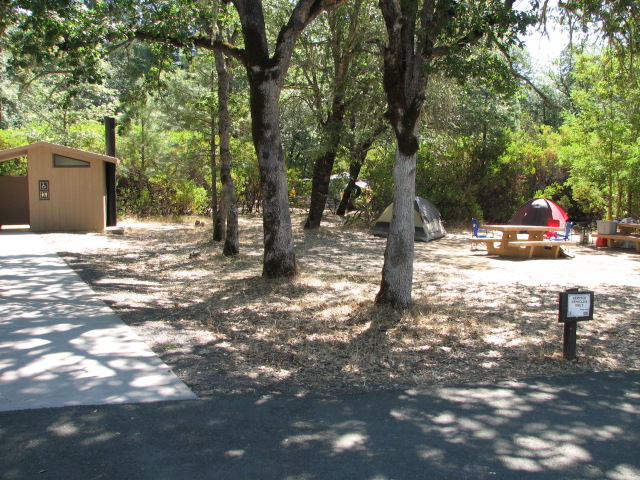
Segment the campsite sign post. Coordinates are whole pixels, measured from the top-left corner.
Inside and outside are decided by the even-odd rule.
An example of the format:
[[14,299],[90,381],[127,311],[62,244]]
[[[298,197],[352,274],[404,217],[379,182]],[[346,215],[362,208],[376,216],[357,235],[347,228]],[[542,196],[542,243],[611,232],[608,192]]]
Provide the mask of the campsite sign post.
[[563,353],[565,359],[570,360],[576,359],[576,349],[577,327],[578,321],[593,320],[594,296],[594,292],[584,290],[583,292],[575,288],[564,291],[559,294],[559,322],[564,323],[564,330]]

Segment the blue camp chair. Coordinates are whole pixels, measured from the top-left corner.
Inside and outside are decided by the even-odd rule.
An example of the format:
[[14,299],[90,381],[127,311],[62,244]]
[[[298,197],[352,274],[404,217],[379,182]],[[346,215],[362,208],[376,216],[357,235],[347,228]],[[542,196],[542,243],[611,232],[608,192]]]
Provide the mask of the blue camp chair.
[[479,228],[479,222],[477,219],[473,218],[471,219],[472,223],[472,237],[479,238],[492,238],[493,234],[490,230]]
[[489,230],[485,229],[479,228],[479,222],[476,218],[472,218],[472,235],[471,250],[474,251],[478,249],[478,245],[483,242],[473,242],[473,238],[493,238],[493,232]]
[[554,235],[550,237],[550,240],[557,241],[569,241],[571,240],[572,230],[574,223],[572,222],[566,222],[565,225],[565,229],[564,233],[562,233],[554,232]]

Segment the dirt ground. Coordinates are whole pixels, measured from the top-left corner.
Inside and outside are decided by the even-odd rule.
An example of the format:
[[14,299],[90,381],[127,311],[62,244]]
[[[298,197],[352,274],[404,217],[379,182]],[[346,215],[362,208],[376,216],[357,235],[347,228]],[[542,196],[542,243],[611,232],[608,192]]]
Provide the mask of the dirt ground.
[[[200,396],[240,393],[325,394],[436,386],[607,370],[640,370],[640,253],[626,249],[597,249],[591,244],[570,249],[573,258],[520,260],[489,257],[485,251],[471,251],[467,231],[450,232],[445,238],[427,243],[416,243],[413,293],[415,307],[402,313],[372,305],[380,280],[385,240],[370,235],[365,227],[344,226],[343,220],[329,215],[318,232],[302,231],[303,216],[293,217],[300,276],[293,281],[270,281],[262,278],[262,230],[260,217],[241,217],[241,253],[232,259],[222,256],[220,244],[211,243],[210,220],[202,227],[194,225],[195,217],[172,221],[123,221],[125,235],[81,234],[48,234],[42,235],[116,313]],[[595,291],[595,319],[578,324],[577,361],[563,359],[563,326],[558,321],[558,293],[574,286]]]

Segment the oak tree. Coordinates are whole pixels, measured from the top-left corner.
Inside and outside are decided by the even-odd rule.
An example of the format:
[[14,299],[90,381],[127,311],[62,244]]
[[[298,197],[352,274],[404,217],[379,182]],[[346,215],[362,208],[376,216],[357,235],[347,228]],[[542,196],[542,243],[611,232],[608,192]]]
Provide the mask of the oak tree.
[[396,152],[393,172],[394,188],[393,212],[384,257],[381,285],[376,297],[376,303],[402,308],[411,306],[414,247],[413,203],[415,195],[416,157],[419,147],[418,129],[425,98],[425,90],[431,74],[438,69],[448,74],[460,68],[464,58],[470,54],[472,46],[484,39],[489,43],[514,36],[518,29],[526,26],[527,15],[513,10],[514,0],[453,1],[445,0],[426,0],[410,2],[391,0],[379,0],[380,9],[384,18],[387,34],[386,43],[380,42],[384,63],[384,85],[388,106],[386,116],[396,137]]
[[270,39],[265,16],[265,8],[261,0],[230,0],[238,15],[243,45],[234,45],[215,37],[212,4],[198,0],[155,2],[132,0],[115,0],[107,2],[71,2],[67,0],[50,0],[43,2],[16,0],[8,5],[4,2],[0,11],[0,32],[12,34],[3,43],[14,47],[14,68],[27,69],[37,65],[42,71],[66,70],[76,77],[96,82],[101,81],[100,61],[112,50],[135,40],[159,45],[158,53],[170,58],[177,48],[186,53],[194,49],[218,50],[242,63],[246,71],[249,85],[253,140],[259,167],[262,191],[264,240],[263,276],[271,278],[290,277],[298,274],[289,209],[287,182],[280,131],[279,100],[296,41],[304,29],[322,13],[336,8],[347,0],[300,0],[290,4],[270,8],[288,9],[288,18],[275,39]]

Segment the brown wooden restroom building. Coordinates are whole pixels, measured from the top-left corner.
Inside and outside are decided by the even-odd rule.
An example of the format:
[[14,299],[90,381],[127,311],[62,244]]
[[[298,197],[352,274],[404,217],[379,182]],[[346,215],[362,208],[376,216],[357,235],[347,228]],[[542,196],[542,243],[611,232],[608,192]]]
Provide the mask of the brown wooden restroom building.
[[26,156],[28,163],[28,173],[26,177],[0,176],[0,225],[29,225],[33,232],[55,231],[103,231],[108,227],[115,227],[117,222],[116,208],[115,171],[118,160],[114,157],[90,152],[46,142],[38,142],[29,145],[0,150],[0,162]]

